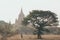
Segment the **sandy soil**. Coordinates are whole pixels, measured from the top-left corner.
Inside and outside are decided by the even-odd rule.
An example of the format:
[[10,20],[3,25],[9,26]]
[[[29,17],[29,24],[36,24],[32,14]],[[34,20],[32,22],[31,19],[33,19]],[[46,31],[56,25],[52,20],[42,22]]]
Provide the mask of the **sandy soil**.
[[[39,40],[41,39],[37,39],[37,35],[23,35],[23,37],[22,39],[20,34],[16,35],[10,37],[7,37],[7,40]],[[42,40],[60,40],[60,35],[40,35],[42,36]]]

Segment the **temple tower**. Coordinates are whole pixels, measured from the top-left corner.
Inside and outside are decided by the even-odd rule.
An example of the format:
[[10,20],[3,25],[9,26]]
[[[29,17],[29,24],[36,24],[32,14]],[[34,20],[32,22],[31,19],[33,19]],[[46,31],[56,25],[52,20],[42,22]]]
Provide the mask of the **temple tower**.
[[15,22],[13,30],[16,31],[16,29],[18,33],[28,34],[33,33],[33,28],[31,22],[29,25],[25,26],[22,25],[22,22],[25,16],[24,16],[22,8],[18,16],[18,19],[15,20]]
[[21,10],[18,16],[18,19],[16,19],[15,24],[17,26],[21,26],[23,24],[21,24],[25,16],[24,16],[22,8],[21,9]]

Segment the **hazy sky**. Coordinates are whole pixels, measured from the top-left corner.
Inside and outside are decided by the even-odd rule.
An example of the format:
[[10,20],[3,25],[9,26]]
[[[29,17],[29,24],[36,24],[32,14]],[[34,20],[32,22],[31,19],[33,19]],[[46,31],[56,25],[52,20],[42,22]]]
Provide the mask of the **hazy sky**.
[[[0,0],[0,20],[3,20],[7,22],[11,21],[13,24],[15,21],[15,20],[18,16],[20,12],[21,8],[22,8],[25,15],[29,14],[29,10],[30,11],[34,9],[43,10],[49,10],[57,14],[58,16],[59,17],[60,17],[60,13],[59,15],[60,11],[60,0]],[[59,19],[60,19],[60,18],[59,18]]]

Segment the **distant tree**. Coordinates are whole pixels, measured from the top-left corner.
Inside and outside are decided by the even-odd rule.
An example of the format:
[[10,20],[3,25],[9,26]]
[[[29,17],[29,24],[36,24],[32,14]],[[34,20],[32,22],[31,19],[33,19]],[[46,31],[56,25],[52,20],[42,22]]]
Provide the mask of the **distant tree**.
[[27,24],[32,23],[33,27],[34,25],[34,28],[38,29],[35,31],[37,31],[37,35],[38,39],[41,39],[41,35],[43,32],[44,31],[45,31],[49,32],[49,30],[44,27],[49,26],[57,26],[58,24],[58,18],[56,14],[50,11],[44,11],[40,10],[42,11],[36,10],[34,10],[31,12],[30,13],[27,17],[25,17],[23,22],[21,23],[24,24],[26,27]]
[[5,21],[0,21],[0,34],[2,35],[2,39],[0,40],[8,40],[6,39],[9,34],[11,33],[12,25],[9,23],[3,22]]

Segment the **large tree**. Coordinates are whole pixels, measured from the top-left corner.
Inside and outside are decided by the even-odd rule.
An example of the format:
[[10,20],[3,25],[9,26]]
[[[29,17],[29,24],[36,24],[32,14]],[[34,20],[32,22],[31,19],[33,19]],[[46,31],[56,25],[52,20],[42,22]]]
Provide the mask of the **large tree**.
[[42,35],[43,31],[50,31],[44,27],[49,26],[57,26],[58,24],[58,18],[56,14],[50,11],[46,11],[38,10],[34,10],[32,11],[31,11],[29,15],[26,17],[25,17],[23,22],[21,22],[25,25],[30,24],[28,23],[33,23],[31,24],[35,27],[34,28],[38,29],[36,30],[37,32],[38,39],[41,38],[41,33]]

